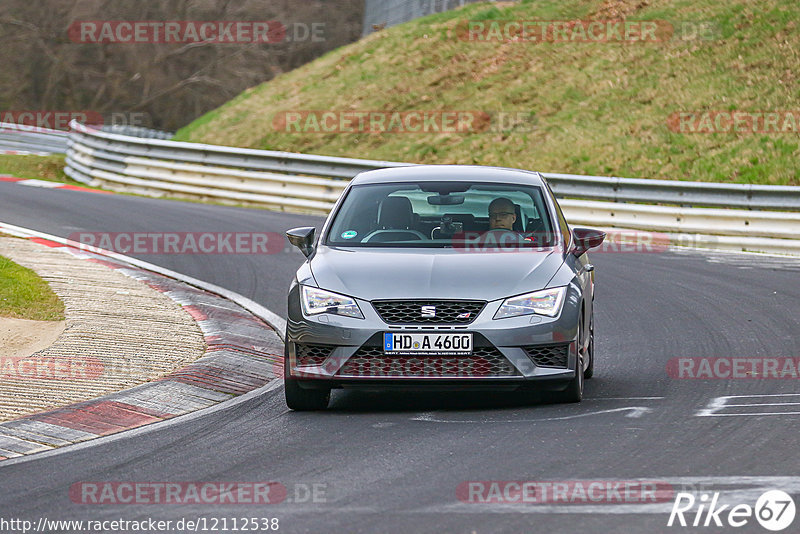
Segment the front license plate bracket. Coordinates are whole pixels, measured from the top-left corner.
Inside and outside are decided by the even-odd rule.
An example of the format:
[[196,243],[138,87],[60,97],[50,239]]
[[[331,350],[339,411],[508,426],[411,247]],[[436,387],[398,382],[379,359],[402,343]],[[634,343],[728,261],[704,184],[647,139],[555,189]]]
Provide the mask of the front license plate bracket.
[[473,353],[473,334],[465,332],[385,332],[383,346],[385,355],[446,356],[467,356]]

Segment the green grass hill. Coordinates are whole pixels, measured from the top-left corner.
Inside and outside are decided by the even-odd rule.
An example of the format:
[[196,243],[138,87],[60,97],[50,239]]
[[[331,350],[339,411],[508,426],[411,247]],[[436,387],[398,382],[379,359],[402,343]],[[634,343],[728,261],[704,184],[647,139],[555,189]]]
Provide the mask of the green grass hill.
[[[234,146],[395,161],[497,165],[551,172],[706,181],[800,185],[800,84],[800,3],[795,0],[533,0],[516,3],[475,4],[382,30],[269,82],[253,88],[180,130],[175,139]],[[391,122],[393,112],[404,118],[411,112],[473,112],[478,119],[465,131],[392,132],[322,131],[301,111],[348,113],[377,112]],[[551,21],[540,25],[561,32],[543,43],[533,31],[521,40],[512,21]],[[604,24],[623,19],[633,28],[657,28],[643,40],[621,39]],[[607,40],[582,39],[581,31],[591,31]],[[286,121],[287,113],[301,113],[302,121]],[[756,132],[750,131],[748,120],[755,120]],[[499,112],[505,113],[505,124],[499,125]]]

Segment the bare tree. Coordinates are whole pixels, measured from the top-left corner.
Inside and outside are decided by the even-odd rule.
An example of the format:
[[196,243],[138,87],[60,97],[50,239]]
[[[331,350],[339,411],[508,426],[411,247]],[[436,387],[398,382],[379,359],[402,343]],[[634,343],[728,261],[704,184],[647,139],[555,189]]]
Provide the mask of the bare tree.
[[[170,0],[157,1],[81,0],[4,0],[0,5],[0,37],[3,74],[0,78],[0,110],[40,110],[91,111],[103,114],[136,112],[152,118],[148,126],[166,129],[175,129],[225,102],[244,90],[301,65],[333,49],[360,38],[363,13],[363,0]],[[194,42],[174,43],[77,43],[68,31],[73,23],[86,20],[119,21],[279,21],[288,31],[287,39],[271,44]],[[323,24],[321,39],[305,34],[312,24]]]

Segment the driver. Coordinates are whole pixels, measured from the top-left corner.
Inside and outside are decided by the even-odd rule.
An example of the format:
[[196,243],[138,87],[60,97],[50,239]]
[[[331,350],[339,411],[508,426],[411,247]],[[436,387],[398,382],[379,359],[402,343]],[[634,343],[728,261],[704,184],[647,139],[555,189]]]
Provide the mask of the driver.
[[513,226],[517,219],[514,204],[510,199],[504,197],[500,197],[493,200],[489,205],[488,211],[489,215],[489,230],[506,230],[513,231]]

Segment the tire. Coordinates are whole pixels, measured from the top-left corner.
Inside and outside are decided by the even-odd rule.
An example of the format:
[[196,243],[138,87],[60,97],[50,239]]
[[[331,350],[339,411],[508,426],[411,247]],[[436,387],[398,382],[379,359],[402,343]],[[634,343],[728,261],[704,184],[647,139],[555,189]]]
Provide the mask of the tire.
[[301,387],[296,379],[284,378],[285,392],[285,397],[287,406],[294,411],[319,411],[327,408],[330,400],[331,392],[330,388],[320,389],[305,389]]
[[317,411],[327,409],[330,400],[331,392],[330,388],[318,389],[305,389],[300,386],[298,379],[289,377],[288,343],[285,342],[284,371],[284,384],[285,400],[287,405],[291,410],[298,411]]
[[556,401],[563,403],[578,403],[582,400],[584,385],[583,357],[585,357],[581,354],[580,343],[584,329],[583,318],[581,318],[578,337],[579,343],[576,366],[576,370],[575,377],[570,381],[565,389],[556,393]]
[[584,378],[589,379],[593,377],[594,371],[595,358],[594,351],[594,338],[593,313],[590,319],[589,338],[589,342],[587,352],[587,356],[589,360],[589,363],[584,373]]

